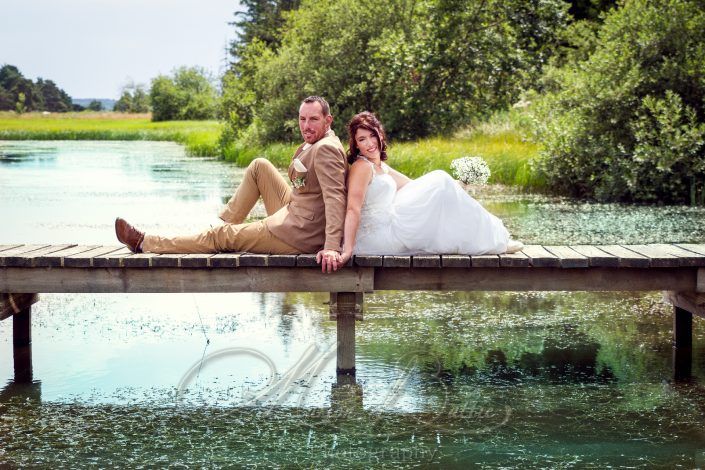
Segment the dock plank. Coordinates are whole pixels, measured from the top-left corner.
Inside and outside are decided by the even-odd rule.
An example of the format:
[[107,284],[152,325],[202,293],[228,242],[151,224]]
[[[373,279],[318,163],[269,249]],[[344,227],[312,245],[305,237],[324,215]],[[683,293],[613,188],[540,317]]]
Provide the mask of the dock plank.
[[[209,266],[208,259],[214,255],[212,254],[188,254],[180,258],[179,259],[179,267],[186,268],[205,268]],[[152,260],[152,266],[154,261]]]
[[416,268],[441,268],[441,257],[438,255],[418,255],[412,257],[412,266]]
[[93,258],[93,267],[104,268],[116,268],[122,266],[122,260],[127,257],[134,255],[127,247],[124,247],[119,250],[103,255],[98,255]]
[[555,246],[551,245],[545,247],[548,251],[557,256],[560,262],[560,267],[565,268],[580,268],[589,266],[589,262],[588,258],[572,249],[568,246]]
[[679,259],[672,254],[668,253],[668,251],[655,246],[633,244],[635,245],[622,245],[623,247],[648,258],[650,262],[650,267],[675,267],[679,266]]
[[239,265],[243,267],[265,267],[269,265],[268,262],[269,255],[258,254],[248,253],[243,253],[240,257],[239,261]]
[[269,255],[268,266],[277,267],[291,267],[296,266],[297,255]]
[[135,268],[149,268],[151,265],[151,260],[156,257],[160,256],[159,254],[151,253],[134,253],[130,255],[120,259],[120,264],[122,267]]
[[[676,246],[692,252],[696,253],[700,255],[705,255],[705,244],[694,244],[682,243],[675,244],[675,247]],[[2,254],[1,252],[0,255]]]
[[650,259],[642,255],[638,254],[619,245],[599,245],[598,248],[618,258],[619,262],[618,267],[648,268],[650,265]]
[[652,244],[648,245],[636,245],[634,250],[642,254],[651,258],[651,267],[657,267],[688,266],[694,267],[699,266],[705,266],[705,255],[701,255],[672,244]]
[[543,247],[539,245],[526,245],[521,251],[528,256],[530,265],[534,267],[560,267],[560,260],[556,255],[548,251]]
[[411,265],[411,256],[388,256],[384,255],[383,258],[383,267],[396,268],[409,268]]
[[500,259],[498,255],[474,255],[470,257],[471,259],[471,266],[474,267],[488,267],[488,268],[500,266]]
[[572,245],[571,248],[578,253],[584,256],[588,259],[588,265],[592,267],[619,267],[619,258],[596,247],[591,245]]
[[0,267],[5,267],[7,262],[13,262],[9,261],[20,255],[26,254],[34,251],[46,248],[52,246],[47,244],[29,244],[25,245],[20,245],[14,248],[12,248],[0,253]]
[[101,246],[99,245],[75,245],[65,249],[37,256],[33,262],[33,266],[40,267],[64,267],[64,259],[65,257],[89,251]]
[[466,255],[441,255],[441,263],[442,267],[447,268],[469,268],[471,265],[471,260],[470,256]]
[[383,263],[383,257],[375,255],[354,255],[354,265],[362,267],[382,267]]
[[63,245],[51,245],[37,250],[33,250],[27,253],[18,254],[14,256],[9,256],[5,257],[4,262],[5,266],[10,267],[37,267],[36,259],[41,256],[75,246],[77,245],[65,244]]
[[151,263],[151,267],[179,267],[179,260],[183,257],[188,255],[184,254],[159,254],[161,255],[152,258]]
[[93,257],[114,252],[120,250],[123,246],[99,246],[99,247],[83,252],[63,257],[63,267],[93,267]]
[[297,255],[296,266],[305,267],[321,267],[316,261],[316,254],[300,254],[302,255]]
[[501,267],[530,267],[530,261],[528,256],[520,251],[516,253],[510,254],[505,253],[499,255],[499,262]]
[[22,246],[22,244],[11,244],[9,245],[0,245],[0,256],[2,256],[2,254],[1,252],[15,248]]
[[235,268],[239,266],[239,259],[241,255],[240,253],[219,253],[212,256],[208,259],[209,266],[215,268]]

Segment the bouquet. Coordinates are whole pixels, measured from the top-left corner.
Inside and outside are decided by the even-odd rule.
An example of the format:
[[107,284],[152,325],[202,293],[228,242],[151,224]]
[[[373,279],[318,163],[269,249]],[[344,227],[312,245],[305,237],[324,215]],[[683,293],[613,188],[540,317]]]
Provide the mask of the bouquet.
[[486,184],[490,176],[490,171],[489,167],[484,159],[480,157],[472,157],[466,156],[452,161],[450,166],[453,174],[459,181],[466,185],[477,185]]

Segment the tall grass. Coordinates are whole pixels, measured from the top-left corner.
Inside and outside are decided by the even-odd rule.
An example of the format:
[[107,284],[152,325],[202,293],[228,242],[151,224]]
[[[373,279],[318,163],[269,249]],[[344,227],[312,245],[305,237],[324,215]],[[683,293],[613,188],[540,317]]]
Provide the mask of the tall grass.
[[[439,169],[450,171],[450,164],[453,159],[465,156],[480,156],[486,160],[491,170],[490,183],[514,185],[527,189],[539,189],[545,186],[545,180],[532,169],[532,160],[537,157],[540,147],[526,138],[530,133],[527,126],[525,115],[519,109],[495,114],[487,120],[474,124],[450,137],[437,137],[421,139],[410,142],[391,142],[388,151],[390,166],[413,178],[418,177],[432,170]],[[265,157],[281,168],[288,166],[297,145],[273,144],[264,147],[248,146],[240,142],[228,144],[224,152],[225,159],[244,167],[257,157]]]
[[412,142],[392,143],[388,152],[390,165],[413,178],[420,176],[434,169],[450,170],[450,164],[453,159],[465,156],[480,156],[486,160],[491,170],[490,182],[536,189],[545,187],[545,180],[532,168],[532,161],[538,157],[540,146],[527,138],[530,134],[526,115],[519,110],[513,110],[494,114],[486,121],[478,122],[457,133],[451,138],[437,137],[417,140]]
[[223,124],[216,121],[177,121],[151,122],[149,114],[136,114],[86,112],[54,114],[28,113],[19,115],[9,112],[0,112],[0,140],[141,140],[172,141],[184,144],[189,154],[200,156],[223,156],[219,140]]

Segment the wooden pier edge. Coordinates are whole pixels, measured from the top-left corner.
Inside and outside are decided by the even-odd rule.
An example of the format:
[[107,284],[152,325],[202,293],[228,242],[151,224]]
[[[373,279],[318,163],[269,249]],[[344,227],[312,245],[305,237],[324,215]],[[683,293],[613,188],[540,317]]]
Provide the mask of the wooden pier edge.
[[[673,341],[674,378],[689,377],[692,343],[692,315],[705,316],[705,245],[662,246],[658,245],[631,246],[581,247],[535,247],[526,254],[471,257],[464,256],[360,257],[336,273],[323,274],[315,264],[315,255],[269,257],[262,255],[200,255],[158,258],[151,255],[107,255],[105,264],[98,263],[102,257],[88,258],[88,254],[103,252],[107,247],[84,247],[61,251],[66,257],[55,257],[51,251],[60,247],[44,247],[26,254],[23,247],[0,250],[0,293],[0,320],[13,316],[13,343],[17,360],[19,350],[31,344],[31,305],[38,300],[36,292],[56,293],[87,292],[330,292],[330,318],[337,322],[337,373],[355,377],[355,324],[363,315],[364,293],[379,290],[483,291],[664,291],[664,299],[674,306]],[[31,377],[31,349],[28,375],[17,374],[18,366],[15,361],[16,378]]]

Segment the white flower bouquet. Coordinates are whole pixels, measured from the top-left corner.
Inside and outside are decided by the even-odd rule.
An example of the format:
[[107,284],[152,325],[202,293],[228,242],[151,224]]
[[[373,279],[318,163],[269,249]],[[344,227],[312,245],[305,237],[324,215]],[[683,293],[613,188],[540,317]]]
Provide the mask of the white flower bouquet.
[[488,165],[484,159],[480,157],[474,157],[466,156],[452,161],[450,166],[454,177],[458,179],[462,183],[466,185],[481,185],[487,183],[491,173]]

